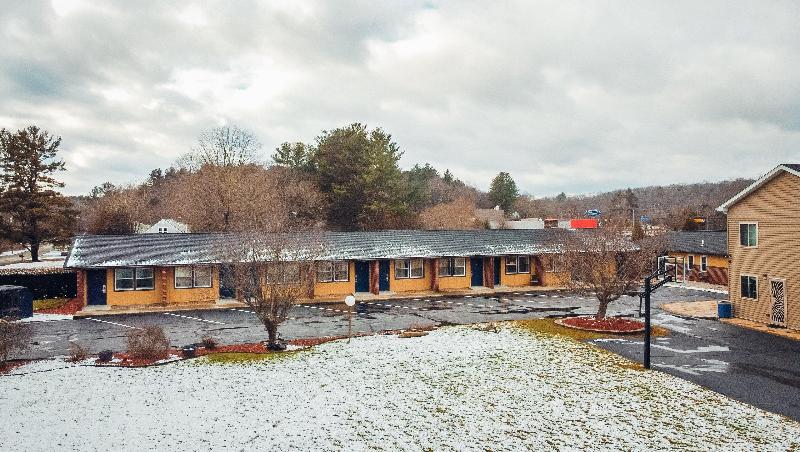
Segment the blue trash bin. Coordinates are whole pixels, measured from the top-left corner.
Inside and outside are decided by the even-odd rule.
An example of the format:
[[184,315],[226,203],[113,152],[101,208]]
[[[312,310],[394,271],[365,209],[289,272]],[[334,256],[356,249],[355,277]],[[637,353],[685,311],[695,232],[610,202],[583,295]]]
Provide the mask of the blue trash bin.
[[732,316],[732,304],[729,302],[719,302],[717,306],[718,306],[718,318],[722,319],[731,318]]

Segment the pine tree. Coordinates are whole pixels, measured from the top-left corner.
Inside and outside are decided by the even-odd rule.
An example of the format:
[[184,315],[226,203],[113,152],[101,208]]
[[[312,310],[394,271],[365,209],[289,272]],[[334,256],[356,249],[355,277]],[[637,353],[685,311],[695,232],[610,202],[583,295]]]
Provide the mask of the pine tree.
[[30,127],[12,133],[4,129],[0,130],[0,186],[3,190],[0,194],[0,233],[13,241],[25,244],[29,249],[33,261],[38,261],[39,247],[44,242],[59,244],[66,243],[72,235],[76,220],[76,213],[72,208],[72,203],[53,188],[64,187],[63,183],[54,178],[55,173],[64,170],[64,162],[55,158],[62,138],[51,137],[48,132],[31,125]]
[[508,213],[513,206],[519,194],[516,184],[508,172],[500,172],[492,181],[489,192],[489,197],[492,203],[499,206]]
[[313,166],[310,159],[311,155],[311,151],[310,147],[301,142],[289,143],[291,142],[283,142],[274,152],[271,157],[275,165],[282,166],[302,171],[313,171]]

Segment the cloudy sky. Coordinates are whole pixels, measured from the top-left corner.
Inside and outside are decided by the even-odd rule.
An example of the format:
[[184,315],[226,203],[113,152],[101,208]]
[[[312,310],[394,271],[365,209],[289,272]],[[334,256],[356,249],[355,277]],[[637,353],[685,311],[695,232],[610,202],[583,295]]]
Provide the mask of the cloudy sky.
[[201,130],[232,123],[256,131],[267,154],[282,141],[311,141],[321,131],[357,121],[387,129],[405,152],[402,167],[426,161],[484,189],[497,171],[510,171],[524,192],[539,195],[592,192],[624,187],[758,176],[779,162],[800,160],[800,2],[628,2],[508,1],[348,2],[344,1],[94,2],[56,1],[5,1],[0,16],[0,127],[16,129],[33,123],[61,136],[67,194],[82,194],[103,181],[118,183],[141,181],[152,168],[166,167],[192,146]]

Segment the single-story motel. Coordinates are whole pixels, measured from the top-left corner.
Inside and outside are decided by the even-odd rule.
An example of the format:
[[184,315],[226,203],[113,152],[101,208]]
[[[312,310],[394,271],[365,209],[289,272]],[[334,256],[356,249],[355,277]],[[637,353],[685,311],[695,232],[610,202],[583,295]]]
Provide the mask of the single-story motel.
[[[557,229],[536,230],[472,230],[452,231],[396,230],[360,232],[325,232],[317,239],[323,252],[313,258],[315,275],[307,298],[322,300],[341,300],[348,295],[367,297],[383,294],[405,296],[418,294],[470,292],[489,293],[511,288],[562,287],[569,276],[560,257],[566,240],[576,231]],[[110,307],[199,303],[214,303],[222,299],[235,297],[233,288],[226,285],[226,259],[221,258],[220,244],[231,239],[231,234],[181,233],[177,234],[85,235],[76,237],[64,265],[78,273],[78,296],[86,305]]]

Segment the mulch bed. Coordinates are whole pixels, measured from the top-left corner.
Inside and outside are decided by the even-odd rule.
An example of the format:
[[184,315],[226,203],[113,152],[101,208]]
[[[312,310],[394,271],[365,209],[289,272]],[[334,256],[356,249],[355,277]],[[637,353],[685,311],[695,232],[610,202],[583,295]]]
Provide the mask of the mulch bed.
[[83,306],[81,301],[77,298],[73,298],[63,305],[57,308],[41,309],[34,312],[44,314],[50,314],[73,315],[80,310],[81,310]]
[[15,369],[31,362],[30,360],[10,360],[0,365],[0,374],[4,374],[9,373]]
[[592,317],[567,317],[556,321],[557,324],[567,327],[572,328],[598,332],[619,333],[636,333],[644,330],[644,324],[639,321],[626,318],[612,317],[608,317],[599,320]]

